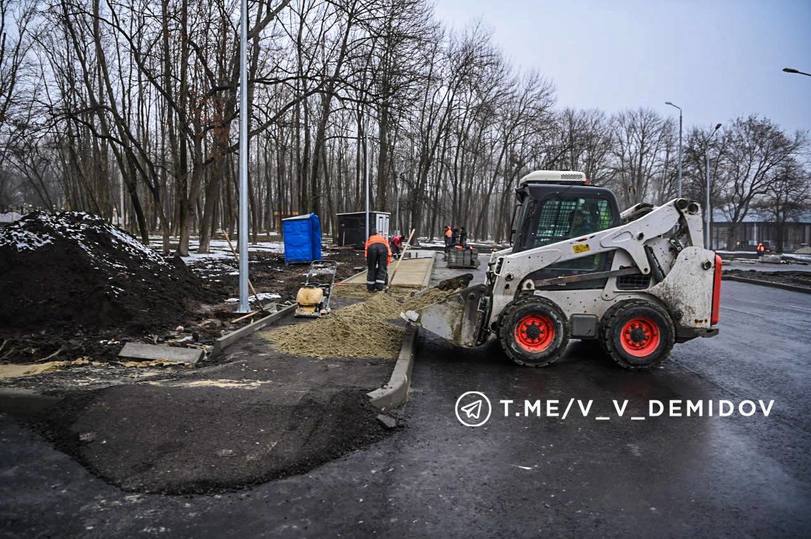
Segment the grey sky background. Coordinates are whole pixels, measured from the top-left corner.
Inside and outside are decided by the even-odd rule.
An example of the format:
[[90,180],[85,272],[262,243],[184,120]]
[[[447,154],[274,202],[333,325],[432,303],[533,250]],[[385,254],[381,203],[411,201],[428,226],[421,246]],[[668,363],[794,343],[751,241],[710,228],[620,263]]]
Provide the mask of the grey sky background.
[[755,113],[769,117],[788,130],[811,130],[811,77],[782,73],[782,67],[790,66],[811,73],[811,0],[756,1],[752,0],[436,0],[435,15],[455,31],[477,22],[492,32],[494,42],[517,67],[536,70],[554,83],[559,107],[598,108],[611,113],[628,108],[649,107],[667,114],[677,114],[676,110],[663,104],[669,100],[683,108],[685,127],[712,124]]

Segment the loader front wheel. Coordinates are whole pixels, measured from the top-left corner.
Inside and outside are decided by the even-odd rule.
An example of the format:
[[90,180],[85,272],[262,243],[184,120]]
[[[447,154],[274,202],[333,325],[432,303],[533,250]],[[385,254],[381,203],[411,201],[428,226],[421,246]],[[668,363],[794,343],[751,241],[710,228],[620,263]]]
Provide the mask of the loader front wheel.
[[616,305],[605,314],[601,330],[601,343],[609,356],[622,367],[630,369],[646,369],[659,365],[669,354],[675,341],[675,331],[673,323],[667,311],[655,303],[642,300],[630,300]]
[[569,339],[569,327],[564,314],[555,304],[542,298],[528,297],[516,301],[506,307],[501,319],[499,331],[499,341],[506,354],[511,360],[520,365],[538,367],[550,365],[560,357],[565,349]]

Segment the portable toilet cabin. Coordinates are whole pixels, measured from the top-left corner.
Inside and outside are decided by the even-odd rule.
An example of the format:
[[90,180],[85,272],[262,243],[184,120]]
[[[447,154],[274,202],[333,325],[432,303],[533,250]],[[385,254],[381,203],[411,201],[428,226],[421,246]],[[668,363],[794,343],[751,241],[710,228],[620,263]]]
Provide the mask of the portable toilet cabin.
[[[337,229],[334,234],[333,243],[339,246],[350,246],[361,247],[365,244],[367,237],[366,238],[365,212],[337,213]],[[390,213],[379,211],[370,211],[369,216],[369,228],[375,230],[387,238],[389,235]]]
[[306,263],[321,259],[321,229],[319,217],[315,213],[311,213],[288,218],[282,220],[282,232],[284,244],[285,264]]

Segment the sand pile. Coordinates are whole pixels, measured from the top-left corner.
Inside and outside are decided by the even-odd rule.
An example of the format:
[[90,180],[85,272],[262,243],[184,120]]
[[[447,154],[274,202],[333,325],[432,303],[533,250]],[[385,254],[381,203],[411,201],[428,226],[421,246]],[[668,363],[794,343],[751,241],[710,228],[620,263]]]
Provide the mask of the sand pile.
[[46,331],[50,333],[76,333],[110,328],[123,333],[170,327],[185,314],[187,303],[206,300],[208,295],[198,278],[177,258],[165,258],[126,233],[95,216],[80,212],[47,213],[33,212],[14,224],[0,228],[0,325],[4,331]]
[[431,288],[415,294],[405,295],[401,292],[379,293],[372,295],[365,301],[334,311],[329,315],[307,323],[279,327],[261,334],[276,348],[287,353],[322,358],[336,357],[359,358],[377,357],[395,358],[401,346],[404,329],[391,322],[397,320],[401,312],[408,310],[419,310],[431,304],[443,301],[451,292]]

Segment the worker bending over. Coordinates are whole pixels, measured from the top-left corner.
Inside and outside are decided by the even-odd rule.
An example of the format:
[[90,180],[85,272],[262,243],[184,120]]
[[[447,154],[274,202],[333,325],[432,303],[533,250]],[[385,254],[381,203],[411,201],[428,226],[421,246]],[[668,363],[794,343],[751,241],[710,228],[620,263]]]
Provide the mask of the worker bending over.
[[370,235],[365,245],[365,251],[368,269],[367,276],[367,290],[370,292],[385,290],[387,283],[387,268],[391,261],[392,257],[388,242],[385,237],[378,233],[374,230],[370,230]]

